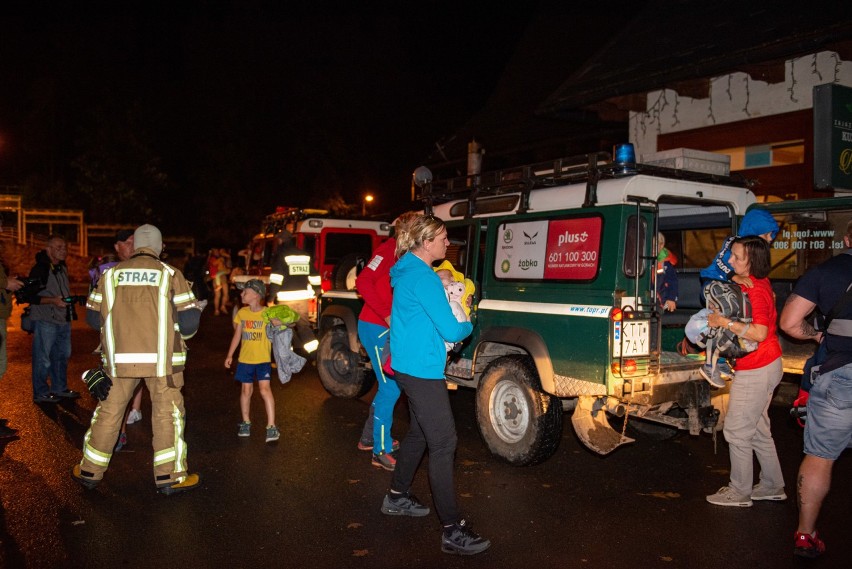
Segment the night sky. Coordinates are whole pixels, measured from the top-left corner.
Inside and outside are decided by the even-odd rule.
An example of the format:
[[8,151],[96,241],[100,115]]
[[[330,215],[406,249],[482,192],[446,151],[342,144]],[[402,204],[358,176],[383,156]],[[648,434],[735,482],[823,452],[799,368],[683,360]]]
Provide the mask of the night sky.
[[340,3],[232,0],[220,2],[122,3],[21,3],[0,15],[0,185],[24,195],[25,207],[65,207],[85,209],[88,222],[160,223],[168,233],[194,235],[203,243],[240,244],[257,228],[260,215],[279,205],[314,206],[335,193],[356,204],[367,191],[377,195],[374,211],[392,214],[406,208],[411,171],[433,151],[435,141],[450,135],[486,102],[538,2],[362,2]]

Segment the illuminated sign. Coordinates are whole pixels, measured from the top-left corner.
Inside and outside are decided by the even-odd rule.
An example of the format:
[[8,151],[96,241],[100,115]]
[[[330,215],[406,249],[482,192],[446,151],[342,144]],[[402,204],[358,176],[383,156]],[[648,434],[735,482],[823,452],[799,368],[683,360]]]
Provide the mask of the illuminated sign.
[[834,84],[814,86],[813,95],[814,138],[814,186],[818,189],[841,189],[852,190],[852,88]]

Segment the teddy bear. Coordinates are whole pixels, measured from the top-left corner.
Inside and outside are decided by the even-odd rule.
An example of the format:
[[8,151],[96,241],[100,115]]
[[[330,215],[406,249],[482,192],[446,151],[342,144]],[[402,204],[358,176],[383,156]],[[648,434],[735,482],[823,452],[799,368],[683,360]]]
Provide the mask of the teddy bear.
[[463,302],[466,295],[466,288],[464,284],[457,281],[453,281],[444,286],[447,293],[451,309],[454,315],[459,322],[465,322],[471,320],[464,308]]

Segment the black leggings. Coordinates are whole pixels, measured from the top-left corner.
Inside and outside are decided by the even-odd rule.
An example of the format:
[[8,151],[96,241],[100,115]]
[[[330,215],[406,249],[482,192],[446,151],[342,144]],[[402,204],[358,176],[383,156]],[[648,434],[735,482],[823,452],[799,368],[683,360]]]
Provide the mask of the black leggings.
[[436,511],[442,526],[458,522],[460,518],[458,511],[454,486],[454,458],[457,442],[457,437],[446,385],[444,380],[422,379],[396,371],[394,377],[408,398],[410,413],[410,429],[401,443],[391,485],[392,491],[407,492],[410,488],[419,464],[427,448],[429,452],[429,479]]

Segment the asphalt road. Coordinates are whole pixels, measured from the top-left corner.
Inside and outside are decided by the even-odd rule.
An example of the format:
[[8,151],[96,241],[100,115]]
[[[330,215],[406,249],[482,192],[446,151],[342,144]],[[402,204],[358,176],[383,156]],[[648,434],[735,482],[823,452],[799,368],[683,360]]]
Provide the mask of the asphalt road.
[[[451,394],[459,436],[456,483],[463,511],[477,531],[493,541],[490,551],[469,559],[440,553],[438,518],[399,518],[383,516],[378,509],[391,475],[370,465],[369,454],[355,448],[370,400],[337,400],[325,394],[313,368],[306,369],[287,385],[272,383],[282,440],[266,445],[259,427],[248,440],[237,437],[239,387],[222,365],[232,331],[226,318],[205,314],[199,334],[191,341],[185,393],[190,470],[202,474],[201,488],[169,498],[155,493],[151,470],[149,399],[144,397],[142,422],[129,426],[129,447],[115,455],[102,485],[87,492],[70,480],[69,470],[80,458],[81,443],[95,404],[90,396],[56,406],[34,406],[30,381],[30,337],[9,325],[9,370],[0,383],[0,412],[20,433],[20,438],[0,440],[0,567],[234,567],[375,568],[494,567],[709,568],[849,567],[852,554],[849,525],[852,506],[852,455],[843,455],[835,467],[834,483],[820,525],[829,553],[812,564],[792,557],[792,536],[796,522],[794,479],[801,456],[801,432],[786,416],[786,407],[772,407],[773,426],[791,499],[781,503],[757,503],[751,508],[722,508],[708,505],[703,498],[727,482],[729,464],[725,442],[719,441],[716,455],[711,437],[682,435],[667,441],[640,440],[602,459],[581,447],[568,424],[556,454],[542,465],[518,469],[501,463],[486,453],[473,419],[473,392],[461,390]],[[95,362],[96,334],[78,322],[74,328],[70,387],[86,391],[78,376]],[[412,490],[427,504],[432,505],[424,463]],[[395,429],[397,436],[405,434],[407,407],[399,404]],[[260,398],[255,396],[252,413],[256,426],[265,423]]]

